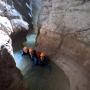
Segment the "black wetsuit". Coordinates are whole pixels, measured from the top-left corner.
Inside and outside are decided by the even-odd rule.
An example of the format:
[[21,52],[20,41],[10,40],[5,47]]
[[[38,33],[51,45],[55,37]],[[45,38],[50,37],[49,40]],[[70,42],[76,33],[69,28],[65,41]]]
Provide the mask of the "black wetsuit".
[[23,50],[22,55],[22,56],[27,55],[29,55],[29,50],[26,54]]
[[38,60],[35,49],[33,52],[33,53],[32,57],[29,53],[30,60],[31,59],[36,66],[38,64]]
[[39,58],[39,61],[38,59],[39,65],[47,65],[48,64],[48,60],[47,57],[44,57],[44,60],[42,62]]

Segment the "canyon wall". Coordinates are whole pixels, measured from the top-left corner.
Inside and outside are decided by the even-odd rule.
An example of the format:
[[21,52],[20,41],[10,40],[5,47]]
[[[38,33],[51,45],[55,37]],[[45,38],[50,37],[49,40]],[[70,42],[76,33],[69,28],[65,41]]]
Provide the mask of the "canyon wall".
[[37,49],[41,50],[42,51],[46,51],[46,52],[59,67],[62,68],[67,75],[69,77],[70,81],[71,90],[88,90],[90,89],[89,86],[90,82],[88,82],[88,81],[90,77],[90,39],[90,1],[88,0],[42,0],[42,6],[39,17],[38,23],[38,27],[39,31],[38,32],[39,34],[37,40]]
[[11,6],[5,2],[5,0],[4,1],[0,0],[0,49],[2,45],[3,46],[6,48],[7,48],[8,52],[13,56],[13,54],[12,41],[13,39],[15,43],[16,34],[19,33],[19,34],[23,32],[25,35],[24,35],[25,37],[27,30],[30,28],[28,27],[29,25],[25,20],[24,22],[22,15],[13,7],[12,9],[12,6]]
[[[41,12],[39,18],[40,34],[38,40],[38,44],[42,45],[44,48],[42,49],[46,49],[47,52],[49,50],[51,52],[59,48],[60,50],[61,51],[67,54],[72,55],[75,57],[77,57],[77,62],[86,68],[90,71],[89,67],[90,65],[90,59],[89,61],[90,55],[89,57],[90,51],[90,2],[85,0],[86,1],[80,0],[46,0],[42,1],[42,7]],[[40,40],[40,44],[39,42]],[[45,42],[42,42],[43,41]]]
[[20,70],[16,67],[16,64],[14,60],[13,48],[12,44],[13,46],[13,43],[16,43],[16,39],[15,39],[17,36],[18,33],[19,38],[23,32],[23,34],[21,38],[23,37],[25,38],[27,31],[28,33],[29,26],[28,28],[29,24],[25,21],[24,21],[22,16],[16,9],[5,2],[7,0],[0,0],[0,90],[26,90],[27,88],[27,87],[23,79],[23,77]]
[[16,66],[16,64],[13,58],[7,50],[6,48],[2,48],[0,51],[0,90],[26,90],[26,85],[23,79],[23,77],[20,71]]

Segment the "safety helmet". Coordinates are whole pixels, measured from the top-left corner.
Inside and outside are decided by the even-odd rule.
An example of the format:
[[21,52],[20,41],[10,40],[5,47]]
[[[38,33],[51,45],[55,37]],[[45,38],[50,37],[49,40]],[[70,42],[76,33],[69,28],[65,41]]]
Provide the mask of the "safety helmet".
[[45,53],[43,52],[41,52],[40,56],[43,57],[45,56]]
[[23,47],[23,52],[27,53],[28,52],[28,48],[26,47],[27,46]]
[[29,49],[27,47],[23,47],[23,51],[25,51]]
[[31,48],[29,48],[29,52],[32,52],[34,50]]

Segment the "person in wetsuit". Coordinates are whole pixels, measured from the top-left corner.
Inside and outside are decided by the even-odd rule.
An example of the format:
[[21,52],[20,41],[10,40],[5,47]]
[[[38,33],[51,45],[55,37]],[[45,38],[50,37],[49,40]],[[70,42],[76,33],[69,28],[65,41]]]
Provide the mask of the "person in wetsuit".
[[48,60],[44,52],[41,52],[39,59],[40,60],[38,60],[40,65],[44,65],[48,64]]
[[38,58],[36,54],[36,50],[34,50],[31,48],[29,48],[29,56],[31,60],[32,60],[35,65],[39,64],[38,63]]
[[24,55],[28,55],[29,53],[28,47],[23,47],[22,53],[22,57]]

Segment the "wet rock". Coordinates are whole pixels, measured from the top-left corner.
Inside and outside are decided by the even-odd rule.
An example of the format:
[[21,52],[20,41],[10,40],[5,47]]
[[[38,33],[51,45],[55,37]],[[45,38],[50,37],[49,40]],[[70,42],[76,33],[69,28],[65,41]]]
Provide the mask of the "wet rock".
[[3,44],[5,48],[6,47],[12,56],[13,56],[12,42],[12,41],[9,35],[13,32],[12,26],[8,18],[6,17],[0,16],[0,48]]
[[[24,36],[24,39],[27,33],[28,27],[28,23],[23,20],[22,16],[16,9],[11,7],[11,6],[4,2],[4,0],[0,0],[0,90],[26,90],[26,86],[24,80],[23,82],[23,77],[20,71],[16,66],[16,64],[13,58],[13,56],[14,58],[12,45],[13,41],[12,43],[13,38],[17,37],[17,33],[19,37],[21,34],[23,38]],[[16,21],[17,23],[14,22]]]
[[9,0],[8,2],[4,2],[6,1],[4,0],[0,2],[0,11],[1,11],[0,15],[4,17],[7,17],[10,21],[12,25],[13,30],[15,31],[16,30],[17,32],[17,29],[22,30],[23,27],[26,31],[27,30],[30,28],[28,27],[29,25],[23,18],[22,13],[21,15],[19,11],[17,11],[17,10],[14,6],[12,0],[11,2],[10,0],[11,4],[8,4]]
[[13,2],[14,7],[20,12],[26,22],[27,21],[30,25],[31,27],[32,24],[32,0],[25,0],[27,1],[23,0],[20,1],[16,0],[11,0],[9,1]]
[[0,12],[1,10],[0,15],[0,27],[1,31],[0,29],[0,34],[1,38],[0,36],[1,43],[0,41],[0,47],[3,45],[6,47],[13,57],[13,50],[12,46],[13,42],[14,42],[19,38],[16,36],[20,36],[25,39],[26,36],[29,28],[29,24],[25,21],[23,19],[21,14],[16,10],[14,6],[12,8],[12,4],[10,5],[6,2],[4,1],[6,0],[1,1],[3,0],[1,0],[0,5]]
[[19,69],[16,68],[16,63],[15,63],[13,58],[9,53],[7,50],[7,48],[6,50],[5,48],[0,51],[2,53],[0,57],[0,90],[26,90],[25,81],[24,83],[23,77]]

